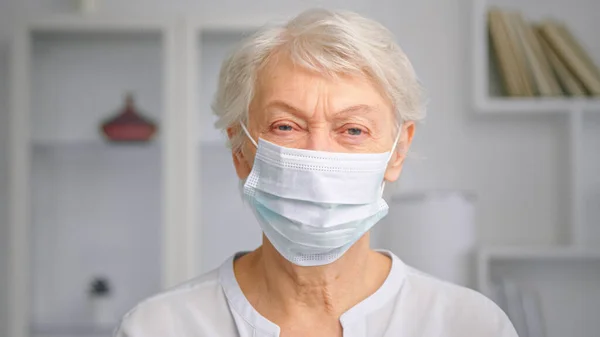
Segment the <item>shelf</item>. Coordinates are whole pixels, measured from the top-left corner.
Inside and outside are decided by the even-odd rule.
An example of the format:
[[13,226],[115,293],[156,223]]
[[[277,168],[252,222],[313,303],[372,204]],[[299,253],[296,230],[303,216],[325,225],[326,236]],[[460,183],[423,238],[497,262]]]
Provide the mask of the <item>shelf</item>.
[[101,140],[80,140],[76,141],[72,140],[32,140],[31,145],[34,150],[55,149],[78,149],[101,150],[110,150],[133,149],[150,149],[157,150],[161,148],[160,140],[155,140],[148,142],[115,143]]
[[31,327],[31,333],[34,335],[55,336],[59,336],[63,337],[68,336],[97,336],[95,335],[111,336],[117,324],[116,322],[114,326],[105,326],[83,325],[35,325]]
[[[543,323],[548,337],[559,337],[564,336],[581,337],[596,336],[600,326],[600,322],[597,318],[600,307],[600,254],[581,254],[569,252],[552,252],[548,255],[535,253],[531,254],[532,259],[510,260],[495,260],[490,263],[486,281],[491,285],[507,281],[517,286],[520,290],[536,296],[539,300]],[[502,300],[491,293],[492,298],[501,304]],[[518,318],[512,317],[518,322]]]
[[101,31],[106,32],[151,32],[163,30],[168,27],[169,21],[162,17],[143,17],[121,16],[108,16],[96,15],[92,16],[84,15],[60,14],[46,15],[42,17],[31,17],[26,19],[27,25],[30,29],[35,31],[58,32],[81,32],[90,31],[97,32]]
[[567,114],[577,110],[595,112],[600,113],[600,99],[596,98],[571,98],[522,98],[500,97],[482,99],[476,103],[476,108],[479,113],[486,114],[492,114],[496,113],[507,114],[515,114],[526,115],[530,114],[539,115]]
[[[544,327],[548,337],[570,336],[577,337],[585,337],[594,335],[600,328],[599,321],[595,318],[600,307],[600,251],[590,251],[569,247],[541,247],[533,248],[511,247],[487,247],[480,250],[479,255],[479,289],[506,309],[506,298],[502,298],[498,291],[497,284],[508,282],[517,286],[519,290],[538,298]],[[518,327],[525,328],[520,323]]]
[[164,96],[160,93],[164,92],[165,40],[160,33],[144,32],[125,33],[121,32],[75,31],[62,32],[36,31],[30,32],[31,56],[28,66],[31,70],[31,89],[29,137],[34,140],[53,141],[101,140],[99,129],[101,123],[121,110],[125,93],[129,92],[133,93],[136,106],[142,114],[154,120],[159,126],[159,136],[162,131],[161,114],[165,111]]
[[235,33],[253,31],[257,30],[264,26],[275,23],[286,22],[285,18],[279,18],[271,16],[266,17],[244,16],[245,17],[227,18],[218,17],[212,18],[205,18],[201,20],[190,20],[190,24],[194,30],[209,33]]
[[[14,317],[7,325],[12,337],[56,337],[111,336],[115,326],[94,326],[90,320],[88,290],[91,278],[102,276],[109,278],[115,290],[114,313],[119,317],[145,298],[192,276],[188,246],[193,246],[187,216],[187,186],[184,148],[189,142],[180,126],[189,113],[184,105],[186,74],[181,64],[188,50],[183,42],[186,32],[178,15],[153,16],[99,15],[46,15],[23,18],[15,29],[11,73],[11,103],[10,190],[9,241],[12,245],[8,283],[9,291],[8,305]],[[159,132],[150,143],[112,143],[104,140],[99,130],[100,123],[120,111],[127,92],[133,92],[138,110],[159,124]]]
[[159,263],[162,249],[161,224],[164,201],[162,190],[164,178],[163,157],[158,144],[145,147],[118,146],[98,141],[86,142],[41,143],[33,146],[29,153],[31,157],[31,169],[28,179],[31,193],[28,250],[31,280],[28,286],[31,302],[30,316],[34,322],[60,322],[65,325],[88,321],[88,314],[85,309],[88,299],[85,290],[92,278],[101,275],[110,279],[118,296],[115,297],[115,312],[125,313],[142,299],[160,291],[161,268]]
[[474,0],[472,34],[473,96],[476,113],[487,115],[493,114],[546,115],[566,114],[576,110],[600,112],[600,98],[538,97],[529,98],[511,97],[506,97],[501,94],[501,79],[496,65],[491,56],[493,50],[489,44],[489,36],[487,22],[487,10],[494,5],[504,9],[518,10],[529,20],[538,20],[549,17],[557,18],[564,21],[584,46],[592,58],[599,64],[598,50],[592,41],[596,41],[596,33],[589,27],[594,27],[597,20],[594,11],[582,12],[581,7],[576,3],[555,1],[543,6],[534,1],[506,0]]
[[479,250],[480,259],[491,261],[492,260],[550,260],[592,260],[600,262],[600,251],[583,250],[569,247],[554,248],[550,247],[546,248],[538,248],[504,247],[492,247]]

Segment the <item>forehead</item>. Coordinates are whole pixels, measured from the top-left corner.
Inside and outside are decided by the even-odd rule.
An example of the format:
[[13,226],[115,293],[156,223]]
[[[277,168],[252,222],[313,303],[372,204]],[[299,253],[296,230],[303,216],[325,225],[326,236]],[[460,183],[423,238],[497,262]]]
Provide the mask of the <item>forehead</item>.
[[390,101],[376,83],[364,74],[340,74],[330,75],[309,70],[305,67],[295,64],[288,57],[275,57],[258,72],[255,95],[255,103],[263,107],[274,101],[282,101],[305,111],[320,110],[332,113],[359,106],[372,108],[371,110],[380,112],[383,117],[393,117],[392,106]]

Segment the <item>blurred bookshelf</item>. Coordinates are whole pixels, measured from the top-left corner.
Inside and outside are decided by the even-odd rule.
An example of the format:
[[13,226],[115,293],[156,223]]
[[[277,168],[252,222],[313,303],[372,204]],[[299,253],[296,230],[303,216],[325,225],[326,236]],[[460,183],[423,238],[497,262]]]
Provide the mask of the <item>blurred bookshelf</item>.
[[583,1],[565,2],[552,0],[541,4],[535,1],[497,0],[474,0],[473,5],[472,48],[473,61],[472,76],[474,113],[480,116],[506,116],[517,121],[521,118],[558,118],[566,130],[569,152],[564,154],[568,169],[564,177],[568,188],[560,193],[568,194],[568,222],[564,224],[565,244],[541,247],[516,246],[512,247],[481,247],[478,251],[478,288],[493,299],[508,313],[520,336],[539,337],[578,336],[595,336],[600,328],[600,323],[590,314],[600,311],[600,182],[597,172],[600,168],[600,73],[600,46],[596,42],[600,24],[597,20],[597,12],[587,6],[591,3]]
[[[204,196],[207,184],[220,184],[212,189],[222,190],[221,175],[233,170],[224,135],[215,129],[209,102],[215,90],[220,65],[235,43],[267,22],[266,18],[211,18],[155,16],[53,15],[26,18],[15,34],[12,48],[10,180],[11,276],[9,281],[11,317],[9,331],[11,337],[54,336],[110,336],[114,327],[91,324],[86,289],[92,276],[105,275],[114,283],[117,293],[113,307],[115,316],[119,317],[145,297],[194,277],[235,249],[248,248],[238,242],[226,242],[215,236],[215,217],[235,215],[229,208],[207,206],[209,197],[216,205],[229,205],[230,194]],[[158,125],[158,133],[148,142],[121,143],[108,141],[101,132],[100,125],[119,108],[126,92],[132,92],[141,111]],[[239,237],[261,236],[257,225],[256,231]],[[207,166],[202,161],[216,158],[220,161]],[[240,200],[236,207],[250,217]],[[235,180],[229,180],[232,192],[238,188]],[[220,255],[210,250],[217,241]],[[239,232],[252,226],[230,229]],[[235,225],[244,221],[229,221]]]
[[92,325],[94,315],[88,293],[91,280],[99,275],[108,277],[116,294],[109,310],[118,318],[142,299],[159,291],[172,272],[161,264],[165,247],[164,233],[169,230],[163,225],[168,216],[164,211],[172,200],[166,198],[163,187],[171,178],[173,167],[166,150],[173,147],[174,139],[160,136],[145,142],[120,143],[108,141],[101,131],[101,124],[120,110],[125,92],[133,92],[141,109],[160,125],[165,125],[172,107],[172,66],[173,24],[165,18],[123,18],[69,15],[50,15],[28,19],[16,32],[12,48],[11,161],[10,211],[11,241],[10,316],[9,334],[16,337],[37,336],[110,336],[114,327]]
[[[520,2],[508,0],[474,0],[473,39],[473,87],[475,108],[478,113],[501,113],[542,114],[569,113],[574,110],[600,111],[600,71],[598,67],[600,57],[587,41],[595,37],[589,30],[590,26],[580,25],[573,26],[569,20],[578,15],[576,10],[569,9],[567,5],[554,0],[543,6],[533,1]],[[579,34],[582,30],[587,34]]]
[[478,256],[478,272],[479,288],[496,302],[508,315],[520,336],[538,337],[551,336],[595,336],[600,324],[597,320],[598,304],[600,300],[600,252],[567,247],[487,247],[480,250]]
[[[586,12],[586,5],[577,6],[558,1],[552,1],[542,6],[534,1],[492,0],[475,0],[474,5],[474,12],[472,38],[473,61],[473,92],[474,112],[479,115],[503,115],[518,120],[519,116],[546,116],[566,119],[565,127],[568,135],[569,153],[565,153],[565,158],[569,163],[569,175],[565,177],[569,182],[570,205],[569,237],[567,241],[576,246],[588,246],[595,248],[600,239],[588,235],[588,227],[596,225],[584,217],[588,196],[594,196],[600,181],[595,173],[600,165],[600,155],[597,150],[600,145],[600,94],[596,88],[600,82],[600,73],[597,79],[587,80],[592,83],[584,86],[582,80],[577,80],[583,89],[582,93],[575,95],[562,89],[558,92],[542,94],[534,82],[531,67],[511,68],[512,76],[529,77],[529,89],[524,92],[521,84],[521,88],[508,90],[506,80],[500,78],[497,62],[492,55],[494,51],[490,21],[491,14],[508,16],[513,19],[516,15],[522,23],[513,25],[519,28],[527,24],[533,30],[540,30],[539,26],[555,24],[568,32],[571,40],[577,40],[578,50],[577,55],[587,53],[582,59],[591,60],[583,63],[594,65],[588,68],[591,77],[599,73],[597,64],[600,64],[600,45],[590,43],[590,38],[595,41],[593,31],[588,30],[598,24],[592,10]],[[514,49],[514,54],[526,54],[522,49]],[[579,34],[583,30],[588,34]]]

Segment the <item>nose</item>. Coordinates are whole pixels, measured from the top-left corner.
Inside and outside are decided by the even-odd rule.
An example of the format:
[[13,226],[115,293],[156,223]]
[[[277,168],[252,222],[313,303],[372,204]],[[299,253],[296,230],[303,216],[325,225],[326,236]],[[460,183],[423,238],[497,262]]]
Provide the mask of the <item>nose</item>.
[[315,128],[311,129],[308,135],[304,148],[308,150],[320,151],[331,152],[335,152],[336,150],[335,142],[332,138],[331,134],[327,128],[323,127],[319,128]]

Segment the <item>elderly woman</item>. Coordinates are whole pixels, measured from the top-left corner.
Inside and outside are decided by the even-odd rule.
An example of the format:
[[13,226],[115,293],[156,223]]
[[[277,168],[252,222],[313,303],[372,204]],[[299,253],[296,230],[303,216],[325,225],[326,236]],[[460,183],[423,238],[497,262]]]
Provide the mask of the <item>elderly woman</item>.
[[216,270],[143,302],[125,316],[116,335],[121,337],[272,336],[382,336],[415,337],[516,336],[514,329],[502,311],[490,301],[476,292],[437,280],[406,265],[391,252],[370,250],[368,230],[387,214],[388,207],[382,196],[385,183],[397,181],[415,131],[415,121],[422,117],[423,111],[420,87],[410,62],[384,26],[353,13],[312,10],[301,14],[282,27],[264,29],[243,42],[223,64],[213,109],[219,118],[217,126],[227,131],[232,145],[232,156],[246,202],[252,209],[264,233],[262,245],[254,251],[237,253]]

